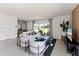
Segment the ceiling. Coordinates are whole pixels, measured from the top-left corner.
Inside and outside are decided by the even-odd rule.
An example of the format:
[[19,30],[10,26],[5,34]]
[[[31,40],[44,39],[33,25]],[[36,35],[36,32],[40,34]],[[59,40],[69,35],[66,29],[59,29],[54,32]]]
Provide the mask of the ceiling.
[[71,14],[73,9],[76,4],[72,3],[21,3],[23,4],[19,3],[8,3],[10,4],[6,3],[2,4],[4,3],[0,4],[0,14],[3,14],[15,17],[19,19],[27,20],[32,19],[46,19],[56,16],[64,15]]

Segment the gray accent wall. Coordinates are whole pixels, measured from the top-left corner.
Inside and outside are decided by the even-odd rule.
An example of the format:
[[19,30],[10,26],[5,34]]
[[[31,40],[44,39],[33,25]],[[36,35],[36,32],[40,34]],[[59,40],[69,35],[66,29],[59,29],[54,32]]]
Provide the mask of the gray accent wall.
[[18,29],[25,30],[27,30],[27,21],[23,20],[18,20]]

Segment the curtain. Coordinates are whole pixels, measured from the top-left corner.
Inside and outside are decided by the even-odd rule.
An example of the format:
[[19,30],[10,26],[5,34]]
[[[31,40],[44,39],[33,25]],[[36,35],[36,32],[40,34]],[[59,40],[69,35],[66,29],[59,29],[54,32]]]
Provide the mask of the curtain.
[[53,33],[52,24],[53,26],[52,22],[52,19],[49,19],[49,36],[53,38],[52,31]]

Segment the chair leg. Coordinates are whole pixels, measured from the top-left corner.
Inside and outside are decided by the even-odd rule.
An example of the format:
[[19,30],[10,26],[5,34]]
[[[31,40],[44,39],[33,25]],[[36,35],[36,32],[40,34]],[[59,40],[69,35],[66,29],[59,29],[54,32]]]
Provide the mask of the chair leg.
[[39,55],[39,44],[38,46],[38,57]]
[[25,43],[25,53],[26,51],[26,41]]
[[21,49],[21,44],[20,47]]
[[29,56],[30,54],[30,41],[28,41],[29,47],[28,45],[29,52]]
[[30,54],[30,47],[28,47],[29,51],[29,56]]
[[74,54],[71,55],[74,56]]
[[21,41],[19,38],[19,46],[21,49],[21,43],[20,45]]
[[25,53],[27,48],[28,47],[25,47]]

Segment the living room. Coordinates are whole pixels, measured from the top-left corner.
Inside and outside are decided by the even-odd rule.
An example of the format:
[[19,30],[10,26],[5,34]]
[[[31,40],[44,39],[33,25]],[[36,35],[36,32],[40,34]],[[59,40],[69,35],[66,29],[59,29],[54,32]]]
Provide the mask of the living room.
[[[63,41],[61,36],[64,36],[65,35],[67,30],[70,29],[69,34],[72,35],[72,12],[76,7],[79,4],[75,3],[54,3],[56,4],[52,3],[11,3],[5,4],[7,3],[3,3],[1,4],[0,5],[0,29],[1,27],[0,32],[0,55],[5,56],[70,56],[73,54],[71,53],[67,53],[66,51],[66,47]],[[22,44],[23,40],[28,40],[27,41],[27,42],[30,40],[32,41],[30,41],[32,43],[27,43],[26,42],[26,41],[24,41],[24,44],[23,42]],[[40,39],[37,37],[41,37],[44,41],[39,42]],[[32,40],[31,39],[33,39],[33,38],[38,40],[36,40],[38,43],[35,42],[35,40]],[[65,26],[67,22],[68,24],[69,22],[68,27]],[[47,38],[51,39],[50,40],[50,41],[48,39]],[[47,43],[48,41],[50,42],[48,43]],[[29,39],[27,38],[31,38]],[[21,41],[22,38],[22,42]],[[34,35],[36,36],[33,36]]]

